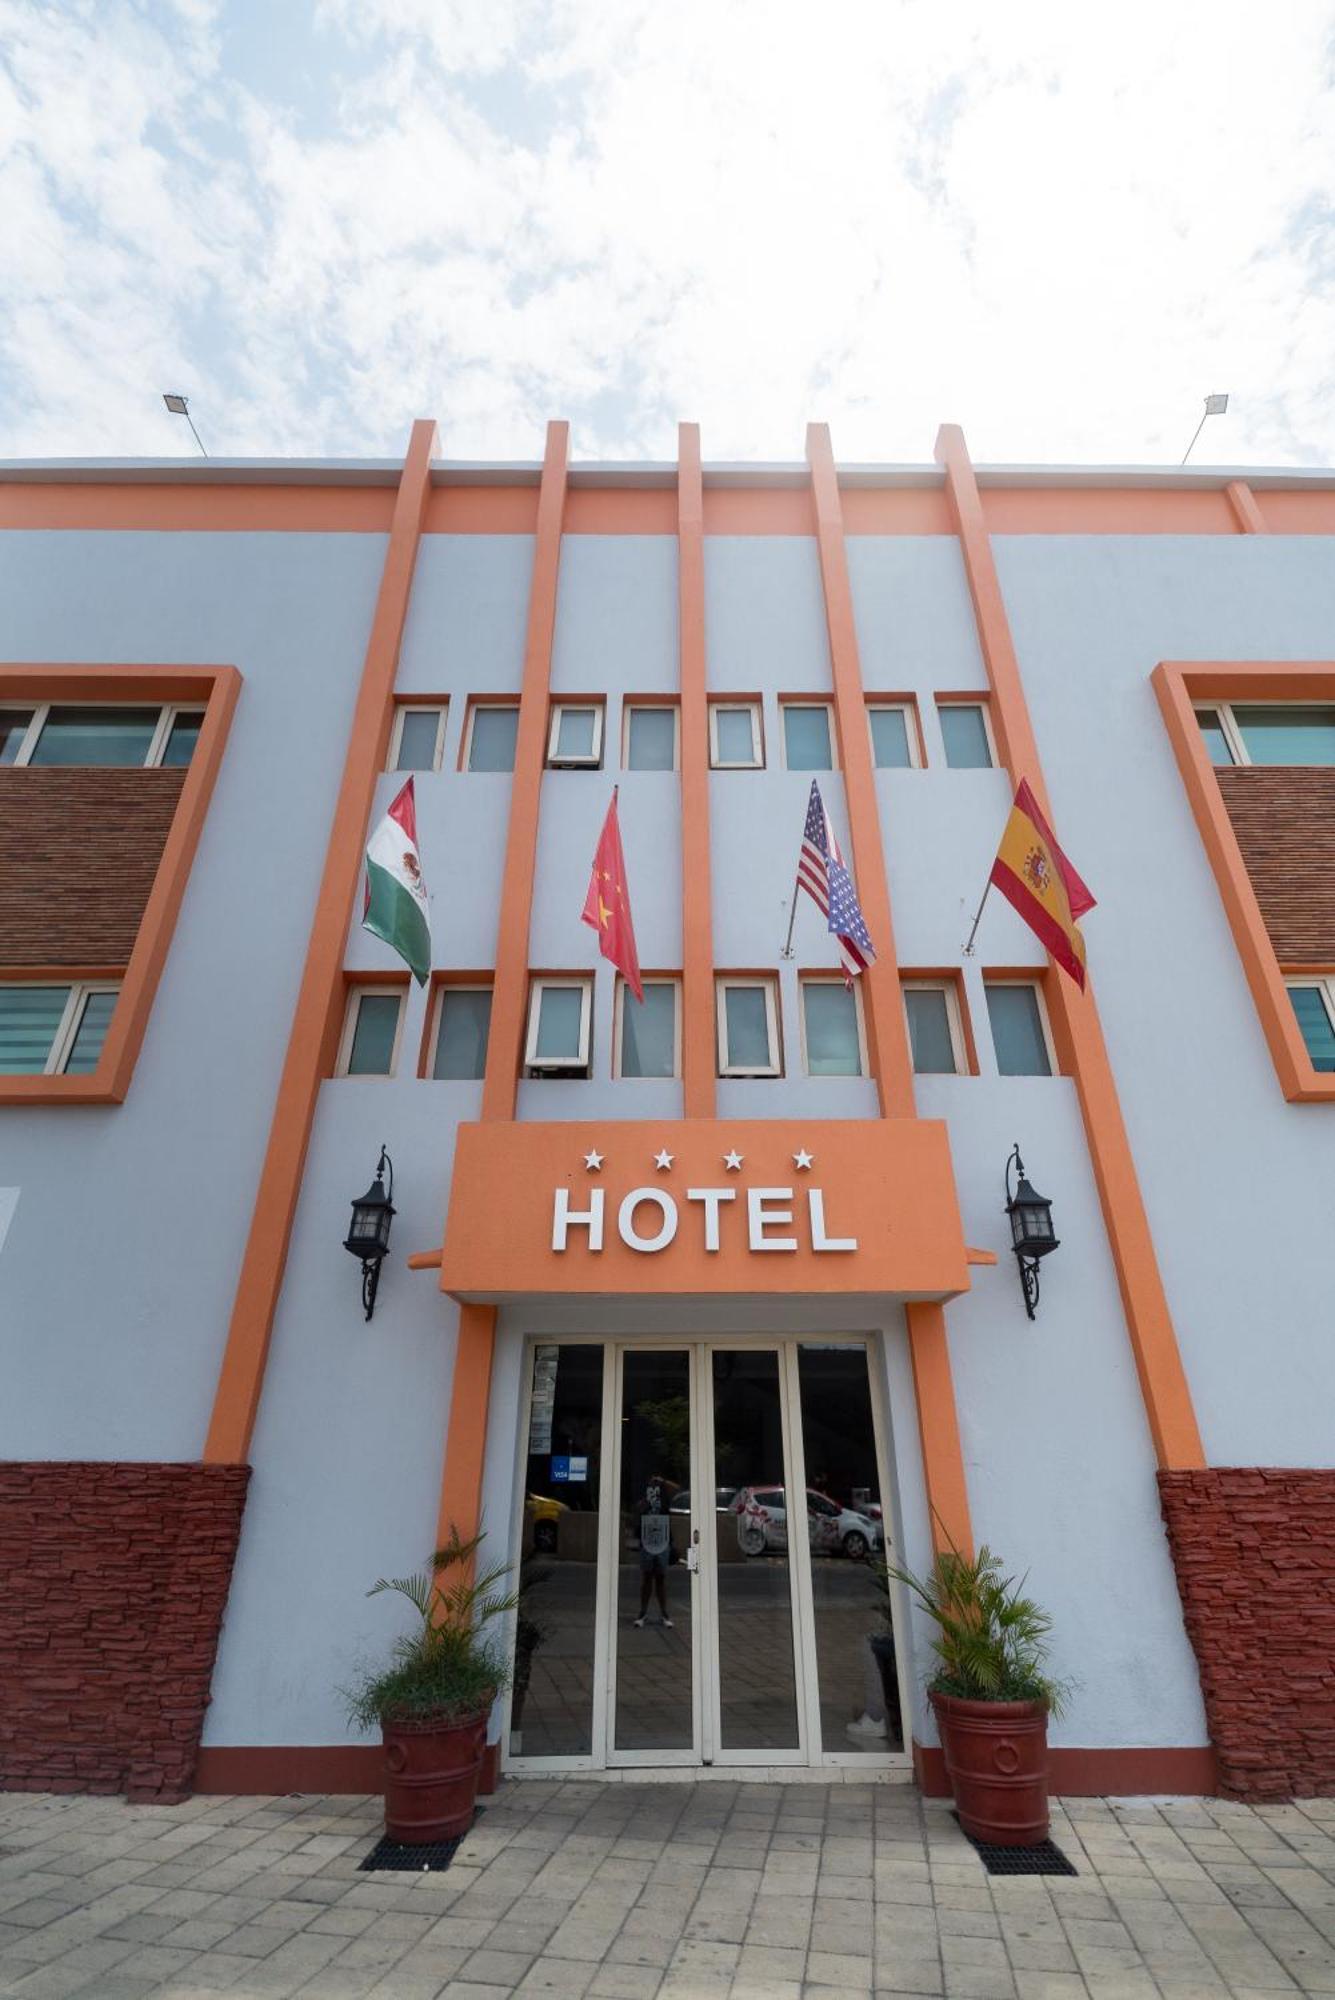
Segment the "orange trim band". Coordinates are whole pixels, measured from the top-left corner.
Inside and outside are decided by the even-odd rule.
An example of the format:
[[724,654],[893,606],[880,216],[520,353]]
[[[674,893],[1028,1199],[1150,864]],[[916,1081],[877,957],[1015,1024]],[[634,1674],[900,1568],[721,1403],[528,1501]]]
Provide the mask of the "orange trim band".
[[[1090,982],[1083,996],[1067,978],[1050,979],[1047,992],[1056,1038],[1067,1054],[1076,1087],[1147,1416],[1159,1465],[1166,1469],[1204,1466],[1204,1451]],[[1015,782],[1026,776],[1047,819],[1052,816],[983,509],[963,433],[957,426],[942,426],[935,451],[944,466],[992,696],[992,718],[1000,755]]]
[[709,722],[706,679],[703,534],[704,518],[699,425],[680,424],[677,515],[679,578],[681,847],[682,865],[682,1049],[683,1105],[686,1118],[713,1118],[716,1108],[715,1008],[713,965],[709,766]]
[[434,421],[414,422],[394,508],[393,521],[307,952],[203,1455],[206,1462],[244,1462],[248,1456],[321,1079],[331,1070],[344,996],[343,966],[349,922],[361,871],[367,824],[392,725],[394,685],[436,438]]

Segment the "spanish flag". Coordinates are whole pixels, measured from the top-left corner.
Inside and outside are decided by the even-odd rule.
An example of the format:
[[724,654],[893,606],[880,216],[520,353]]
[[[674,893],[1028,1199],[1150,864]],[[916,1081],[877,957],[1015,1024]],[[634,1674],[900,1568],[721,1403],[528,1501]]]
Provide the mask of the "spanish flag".
[[1085,945],[1076,920],[1095,905],[1094,898],[1058,844],[1025,779],[1020,782],[989,881],[1000,890],[1054,958],[1083,991],[1086,983]]

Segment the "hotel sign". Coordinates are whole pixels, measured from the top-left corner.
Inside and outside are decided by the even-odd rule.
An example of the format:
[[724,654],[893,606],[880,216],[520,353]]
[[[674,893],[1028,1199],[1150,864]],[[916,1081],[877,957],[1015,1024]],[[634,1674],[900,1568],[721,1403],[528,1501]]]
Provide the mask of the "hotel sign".
[[459,1127],[440,1275],[441,1288],[462,1300],[489,1301],[544,1295],[758,1294],[809,1295],[841,1292],[945,1299],[969,1288],[967,1261],[944,1123],[929,1120],[703,1121],[682,1122],[499,1122]]

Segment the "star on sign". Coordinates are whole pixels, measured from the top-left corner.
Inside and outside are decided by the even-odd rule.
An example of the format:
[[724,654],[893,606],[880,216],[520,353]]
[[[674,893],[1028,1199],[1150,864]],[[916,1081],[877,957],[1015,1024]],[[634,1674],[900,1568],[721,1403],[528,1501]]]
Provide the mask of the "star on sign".
[[804,1148],[793,1155],[795,1166],[799,1171],[809,1169],[812,1163],[813,1155]]
[[600,1169],[603,1163],[604,1155],[596,1150],[591,1150],[585,1156],[586,1171],[595,1171]]
[[727,1153],[724,1157],[725,1168],[730,1171],[740,1171],[742,1164],[743,1156],[734,1150]]
[[670,1169],[673,1162],[673,1157],[666,1149],[662,1149],[655,1156],[655,1165],[658,1170]]

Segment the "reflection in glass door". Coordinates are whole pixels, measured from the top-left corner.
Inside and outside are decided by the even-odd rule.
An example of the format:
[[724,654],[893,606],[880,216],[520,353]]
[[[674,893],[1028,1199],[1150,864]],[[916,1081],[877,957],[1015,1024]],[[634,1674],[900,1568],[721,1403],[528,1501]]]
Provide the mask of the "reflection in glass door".
[[688,1350],[627,1349],[621,1356],[618,1516],[616,1526],[615,1659],[612,1748],[614,1753],[696,1753],[694,1574],[698,1555],[691,1536],[692,1424],[692,1353]]

